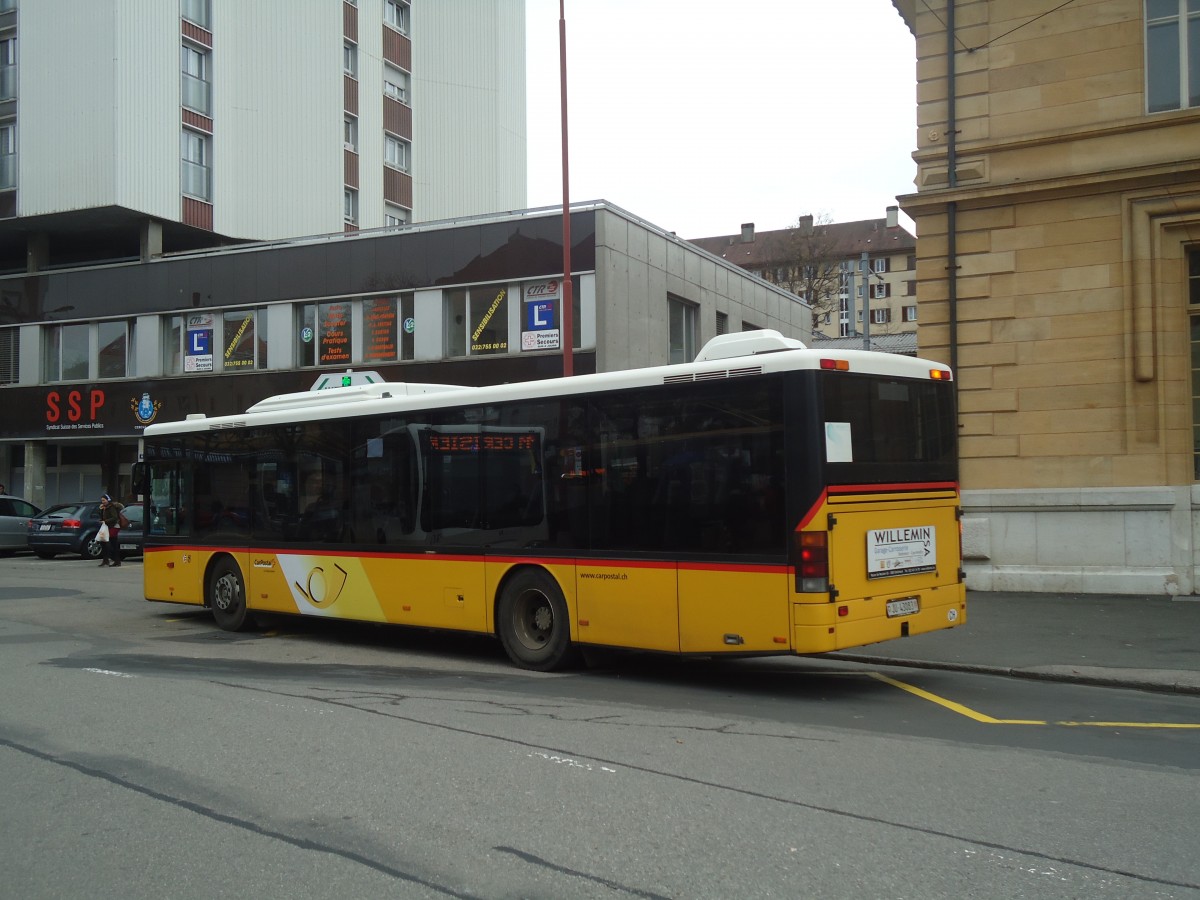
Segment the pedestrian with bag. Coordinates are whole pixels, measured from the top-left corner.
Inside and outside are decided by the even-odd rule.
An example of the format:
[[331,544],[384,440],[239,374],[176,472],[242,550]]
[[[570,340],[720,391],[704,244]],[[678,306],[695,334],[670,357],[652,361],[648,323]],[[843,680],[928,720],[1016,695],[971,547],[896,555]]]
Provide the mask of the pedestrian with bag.
[[96,539],[103,544],[103,558],[99,565],[104,566],[116,567],[121,565],[119,534],[121,529],[128,522],[123,512],[124,505],[117,501],[113,501],[109,494],[105,493],[101,497],[100,503],[101,529]]

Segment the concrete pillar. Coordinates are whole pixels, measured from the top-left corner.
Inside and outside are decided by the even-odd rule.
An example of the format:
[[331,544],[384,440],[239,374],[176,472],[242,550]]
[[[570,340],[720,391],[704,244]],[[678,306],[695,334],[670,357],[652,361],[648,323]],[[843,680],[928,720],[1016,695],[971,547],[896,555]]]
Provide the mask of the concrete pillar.
[[24,498],[39,508],[47,507],[46,486],[46,445],[44,441],[25,441],[25,453],[24,480],[25,494]]
[[16,487],[14,482],[11,463],[12,459],[11,445],[6,443],[0,443],[0,482],[8,493],[15,493]]
[[154,220],[148,220],[142,223],[140,231],[140,260],[146,262],[162,256],[162,223]]

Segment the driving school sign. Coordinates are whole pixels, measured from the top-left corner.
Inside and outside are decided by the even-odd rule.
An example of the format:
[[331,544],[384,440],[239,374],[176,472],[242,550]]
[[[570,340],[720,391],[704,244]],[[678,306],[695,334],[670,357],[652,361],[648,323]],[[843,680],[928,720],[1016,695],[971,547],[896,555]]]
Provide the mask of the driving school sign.
[[551,350],[560,348],[560,340],[557,313],[559,298],[559,280],[553,279],[526,286],[524,292],[524,311],[521,336],[521,350]]

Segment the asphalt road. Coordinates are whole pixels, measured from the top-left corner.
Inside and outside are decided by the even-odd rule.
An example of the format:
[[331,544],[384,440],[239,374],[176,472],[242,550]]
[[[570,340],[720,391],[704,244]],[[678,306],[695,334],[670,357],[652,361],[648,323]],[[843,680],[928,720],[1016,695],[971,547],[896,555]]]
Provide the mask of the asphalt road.
[[283,619],[247,635],[220,632],[205,612],[142,601],[138,562],[111,571],[73,560],[41,561],[24,555],[0,561],[0,897],[357,897],[992,898],[1200,898],[1195,823],[1200,820],[1200,698],[808,659],[709,662],[620,656],[575,673],[544,675],[512,669],[494,641],[473,637]]

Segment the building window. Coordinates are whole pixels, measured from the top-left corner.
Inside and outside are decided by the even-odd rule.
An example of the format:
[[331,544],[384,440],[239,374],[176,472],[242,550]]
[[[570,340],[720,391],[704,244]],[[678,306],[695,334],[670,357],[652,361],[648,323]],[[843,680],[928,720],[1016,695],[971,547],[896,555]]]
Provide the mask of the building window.
[[17,188],[16,126],[15,122],[8,122],[0,125],[0,190]]
[[407,224],[408,220],[406,211],[401,208],[389,204],[385,204],[385,226],[390,228],[397,227]]
[[871,287],[871,297],[875,299],[883,299],[890,296],[890,284],[886,283],[874,283]]
[[668,295],[669,352],[669,364],[692,362],[696,357],[696,306],[679,298]]
[[909,280],[905,282],[906,287],[905,296],[916,296],[917,291],[916,288],[916,280]]
[[222,313],[223,337],[221,365],[222,370],[252,370],[260,367],[258,342],[256,338],[256,312],[253,308],[240,310],[228,310]]
[[0,100],[10,100],[17,98],[17,40],[14,36],[0,40]]
[[358,193],[355,189],[346,188],[344,191],[344,221],[348,224],[357,224],[358,218]]
[[718,311],[716,314],[716,335],[722,335],[727,334],[729,329],[728,322],[728,314],[723,312]]
[[411,146],[408,141],[385,134],[385,151],[384,158],[387,165],[402,171],[409,171]]
[[97,342],[98,378],[123,378],[127,376],[129,341],[129,330],[128,323],[123,321],[104,321],[97,324]]
[[181,0],[181,17],[210,31],[210,0]]
[[344,119],[344,148],[357,153],[358,147],[358,121],[356,117],[347,114]]
[[885,257],[876,257],[872,262],[873,272],[881,274],[889,272],[889,258]]
[[1195,0],[1145,0],[1146,36],[1145,44],[1147,81],[1146,90],[1148,111],[1152,113],[1200,106],[1200,4]]
[[902,317],[902,321],[907,322],[917,322],[917,305],[903,306]]
[[403,0],[386,0],[384,14],[386,23],[403,34],[409,34],[410,18],[409,4]]
[[357,78],[357,49],[355,45],[348,42],[344,44],[343,64],[345,73],[353,78]]
[[872,324],[888,324],[891,320],[891,309],[879,309],[871,310],[870,320]]
[[211,115],[211,93],[208,68],[208,54],[184,43],[181,47],[181,68],[182,72],[181,101],[183,106],[207,115]]
[[44,376],[46,381],[76,381],[100,378],[122,378],[128,375],[129,337],[129,324],[124,321],[104,321],[96,324],[82,323],[50,327],[46,332],[45,361]]
[[509,285],[496,283],[463,289],[445,291],[445,356],[452,357],[504,354],[509,352],[508,302]]
[[265,368],[267,361],[266,337],[257,330],[257,309],[251,308],[218,312],[200,312],[164,317],[163,370],[168,375],[204,372],[243,371]]
[[207,201],[211,200],[211,168],[209,138],[197,132],[184,129],[181,135],[181,154],[182,158],[181,189],[183,194],[199,198]]
[[383,87],[385,96],[389,97],[403,103],[409,104],[409,90],[410,82],[408,74],[385,64],[383,79],[384,77]]
[[347,366],[352,363],[353,331],[353,307],[349,299],[316,304],[306,304],[301,307],[301,326],[299,330],[300,342],[297,357],[301,366],[327,365]]
[[15,384],[19,382],[20,328],[0,328],[0,384]]

